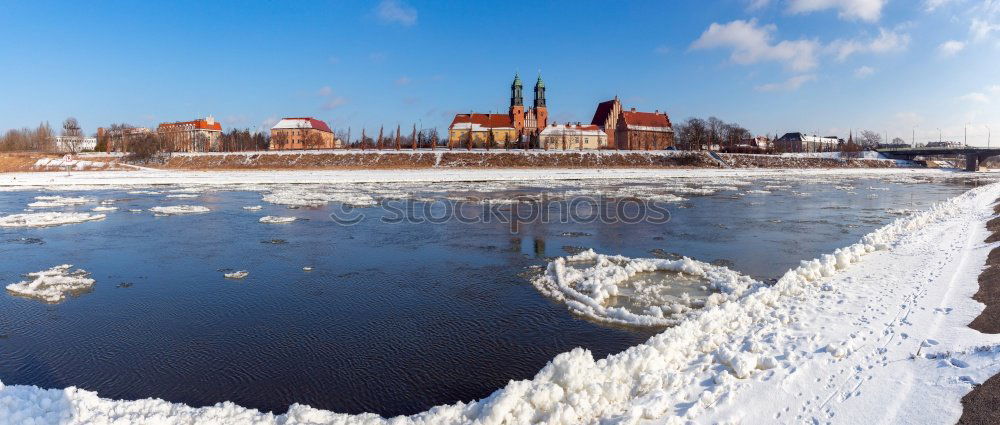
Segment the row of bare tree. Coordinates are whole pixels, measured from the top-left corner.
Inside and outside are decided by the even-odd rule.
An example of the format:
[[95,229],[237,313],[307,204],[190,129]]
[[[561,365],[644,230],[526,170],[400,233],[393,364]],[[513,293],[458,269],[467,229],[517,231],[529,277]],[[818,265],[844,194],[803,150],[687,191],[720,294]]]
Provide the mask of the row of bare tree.
[[60,134],[62,142],[65,146],[61,147],[56,145],[55,132],[48,122],[43,122],[34,128],[25,127],[20,129],[10,129],[0,137],[0,151],[8,152],[17,151],[48,152],[54,152],[61,148],[73,151],[78,151],[79,144],[83,141],[84,135],[76,118],[70,117],[63,122]]

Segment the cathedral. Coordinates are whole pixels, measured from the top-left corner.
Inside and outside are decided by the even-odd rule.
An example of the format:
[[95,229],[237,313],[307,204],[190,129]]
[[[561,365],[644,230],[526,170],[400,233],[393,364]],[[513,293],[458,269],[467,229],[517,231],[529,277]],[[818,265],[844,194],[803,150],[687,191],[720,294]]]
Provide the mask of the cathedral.
[[468,142],[470,131],[473,144],[478,147],[483,146],[492,139],[492,145],[496,147],[503,147],[505,143],[514,143],[533,139],[548,123],[548,115],[545,97],[545,86],[540,74],[534,88],[534,95],[533,106],[525,111],[523,96],[523,86],[520,76],[516,73],[511,86],[510,107],[507,114],[479,113],[456,114],[454,119],[449,128],[449,141],[459,145]]

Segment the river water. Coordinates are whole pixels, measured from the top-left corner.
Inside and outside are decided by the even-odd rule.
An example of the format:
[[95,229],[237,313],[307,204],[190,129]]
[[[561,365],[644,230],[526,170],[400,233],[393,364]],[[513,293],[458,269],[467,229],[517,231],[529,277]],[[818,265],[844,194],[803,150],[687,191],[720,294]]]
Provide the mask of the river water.
[[[530,183],[419,185],[389,188],[368,184],[345,189],[375,199],[394,197],[416,200],[405,207],[416,211],[441,199],[492,199],[504,202],[461,204],[465,217],[476,217],[492,207],[501,212],[520,207],[502,200],[533,198],[549,208],[575,196],[591,196],[591,202],[611,204],[626,196],[666,200],[669,222],[526,222],[516,226],[491,220],[385,223],[382,219],[397,212],[378,207],[354,208],[351,213],[364,218],[354,225],[340,225],[329,216],[344,209],[339,203],[295,208],[263,201],[261,197],[289,187],[182,188],[178,187],[124,188],[82,191],[17,191],[0,193],[0,215],[19,213],[38,195],[85,196],[94,202],[45,211],[90,211],[103,199],[119,208],[103,220],[46,228],[0,228],[0,284],[22,281],[24,274],[66,263],[88,270],[97,282],[91,290],[55,304],[0,293],[0,379],[6,384],[30,384],[50,388],[81,387],[115,399],[158,398],[200,406],[227,400],[264,411],[284,412],[292,402],[347,413],[410,414],[436,405],[483,398],[513,379],[529,379],[555,355],[582,346],[599,358],[644,341],[658,330],[603,326],[575,317],[562,305],[539,294],[529,281],[549,259],[589,248],[601,253],[641,257],[682,255],[725,266],[762,280],[775,279],[797,263],[846,245],[898,217],[969,190],[976,182],[960,178],[896,177],[787,177],[721,182],[679,179],[647,182],[553,182],[539,188]],[[210,213],[156,217],[148,208],[181,204],[206,206]],[[297,217],[288,224],[260,224],[263,215]],[[244,280],[225,279],[224,271],[248,270]],[[261,204],[259,212],[243,209]]]

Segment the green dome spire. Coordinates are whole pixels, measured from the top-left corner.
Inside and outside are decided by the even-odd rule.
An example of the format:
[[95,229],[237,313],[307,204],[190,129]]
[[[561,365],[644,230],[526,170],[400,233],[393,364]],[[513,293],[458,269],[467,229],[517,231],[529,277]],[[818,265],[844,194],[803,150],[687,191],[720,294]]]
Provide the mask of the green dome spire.
[[539,87],[544,88],[545,86],[541,76],[541,74],[539,70],[538,78],[536,83],[536,87]]

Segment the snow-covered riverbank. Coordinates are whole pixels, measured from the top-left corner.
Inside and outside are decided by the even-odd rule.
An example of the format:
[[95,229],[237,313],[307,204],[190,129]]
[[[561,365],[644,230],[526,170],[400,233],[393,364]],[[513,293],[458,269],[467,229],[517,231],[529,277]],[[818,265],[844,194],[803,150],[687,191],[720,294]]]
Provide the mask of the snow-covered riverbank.
[[[286,415],[270,415],[226,403],[198,409],[157,400],[123,401],[100,399],[96,393],[71,388],[46,390],[25,386],[0,387],[0,416],[17,423],[31,417],[38,423],[106,423],[118,420],[127,423],[439,423],[528,423],[545,421],[552,424],[598,423],[602,418],[624,423],[718,422],[837,422],[860,423],[955,422],[961,410],[959,400],[974,384],[1000,371],[1000,336],[985,336],[966,327],[983,307],[971,299],[988,250],[984,223],[992,214],[991,204],[1000,194],[997,184],[976,189],[924,213],[906,217],[868,236],[859,244],[789,272],[775,286],[761,286],[733,300],[692,315],[682,323],[622,353],[597,360],[582,348],[558,356],[532,380],[512,382],[483,401],[439,407],[410,417],[384,420],[374,415],[342,415],[295,404]],[[538,177],[537,170],[508,170],[510,178]],[[600,176],[604,174],[580,171],[576,176]],[[679,175],[703,170],[678,170]]]

